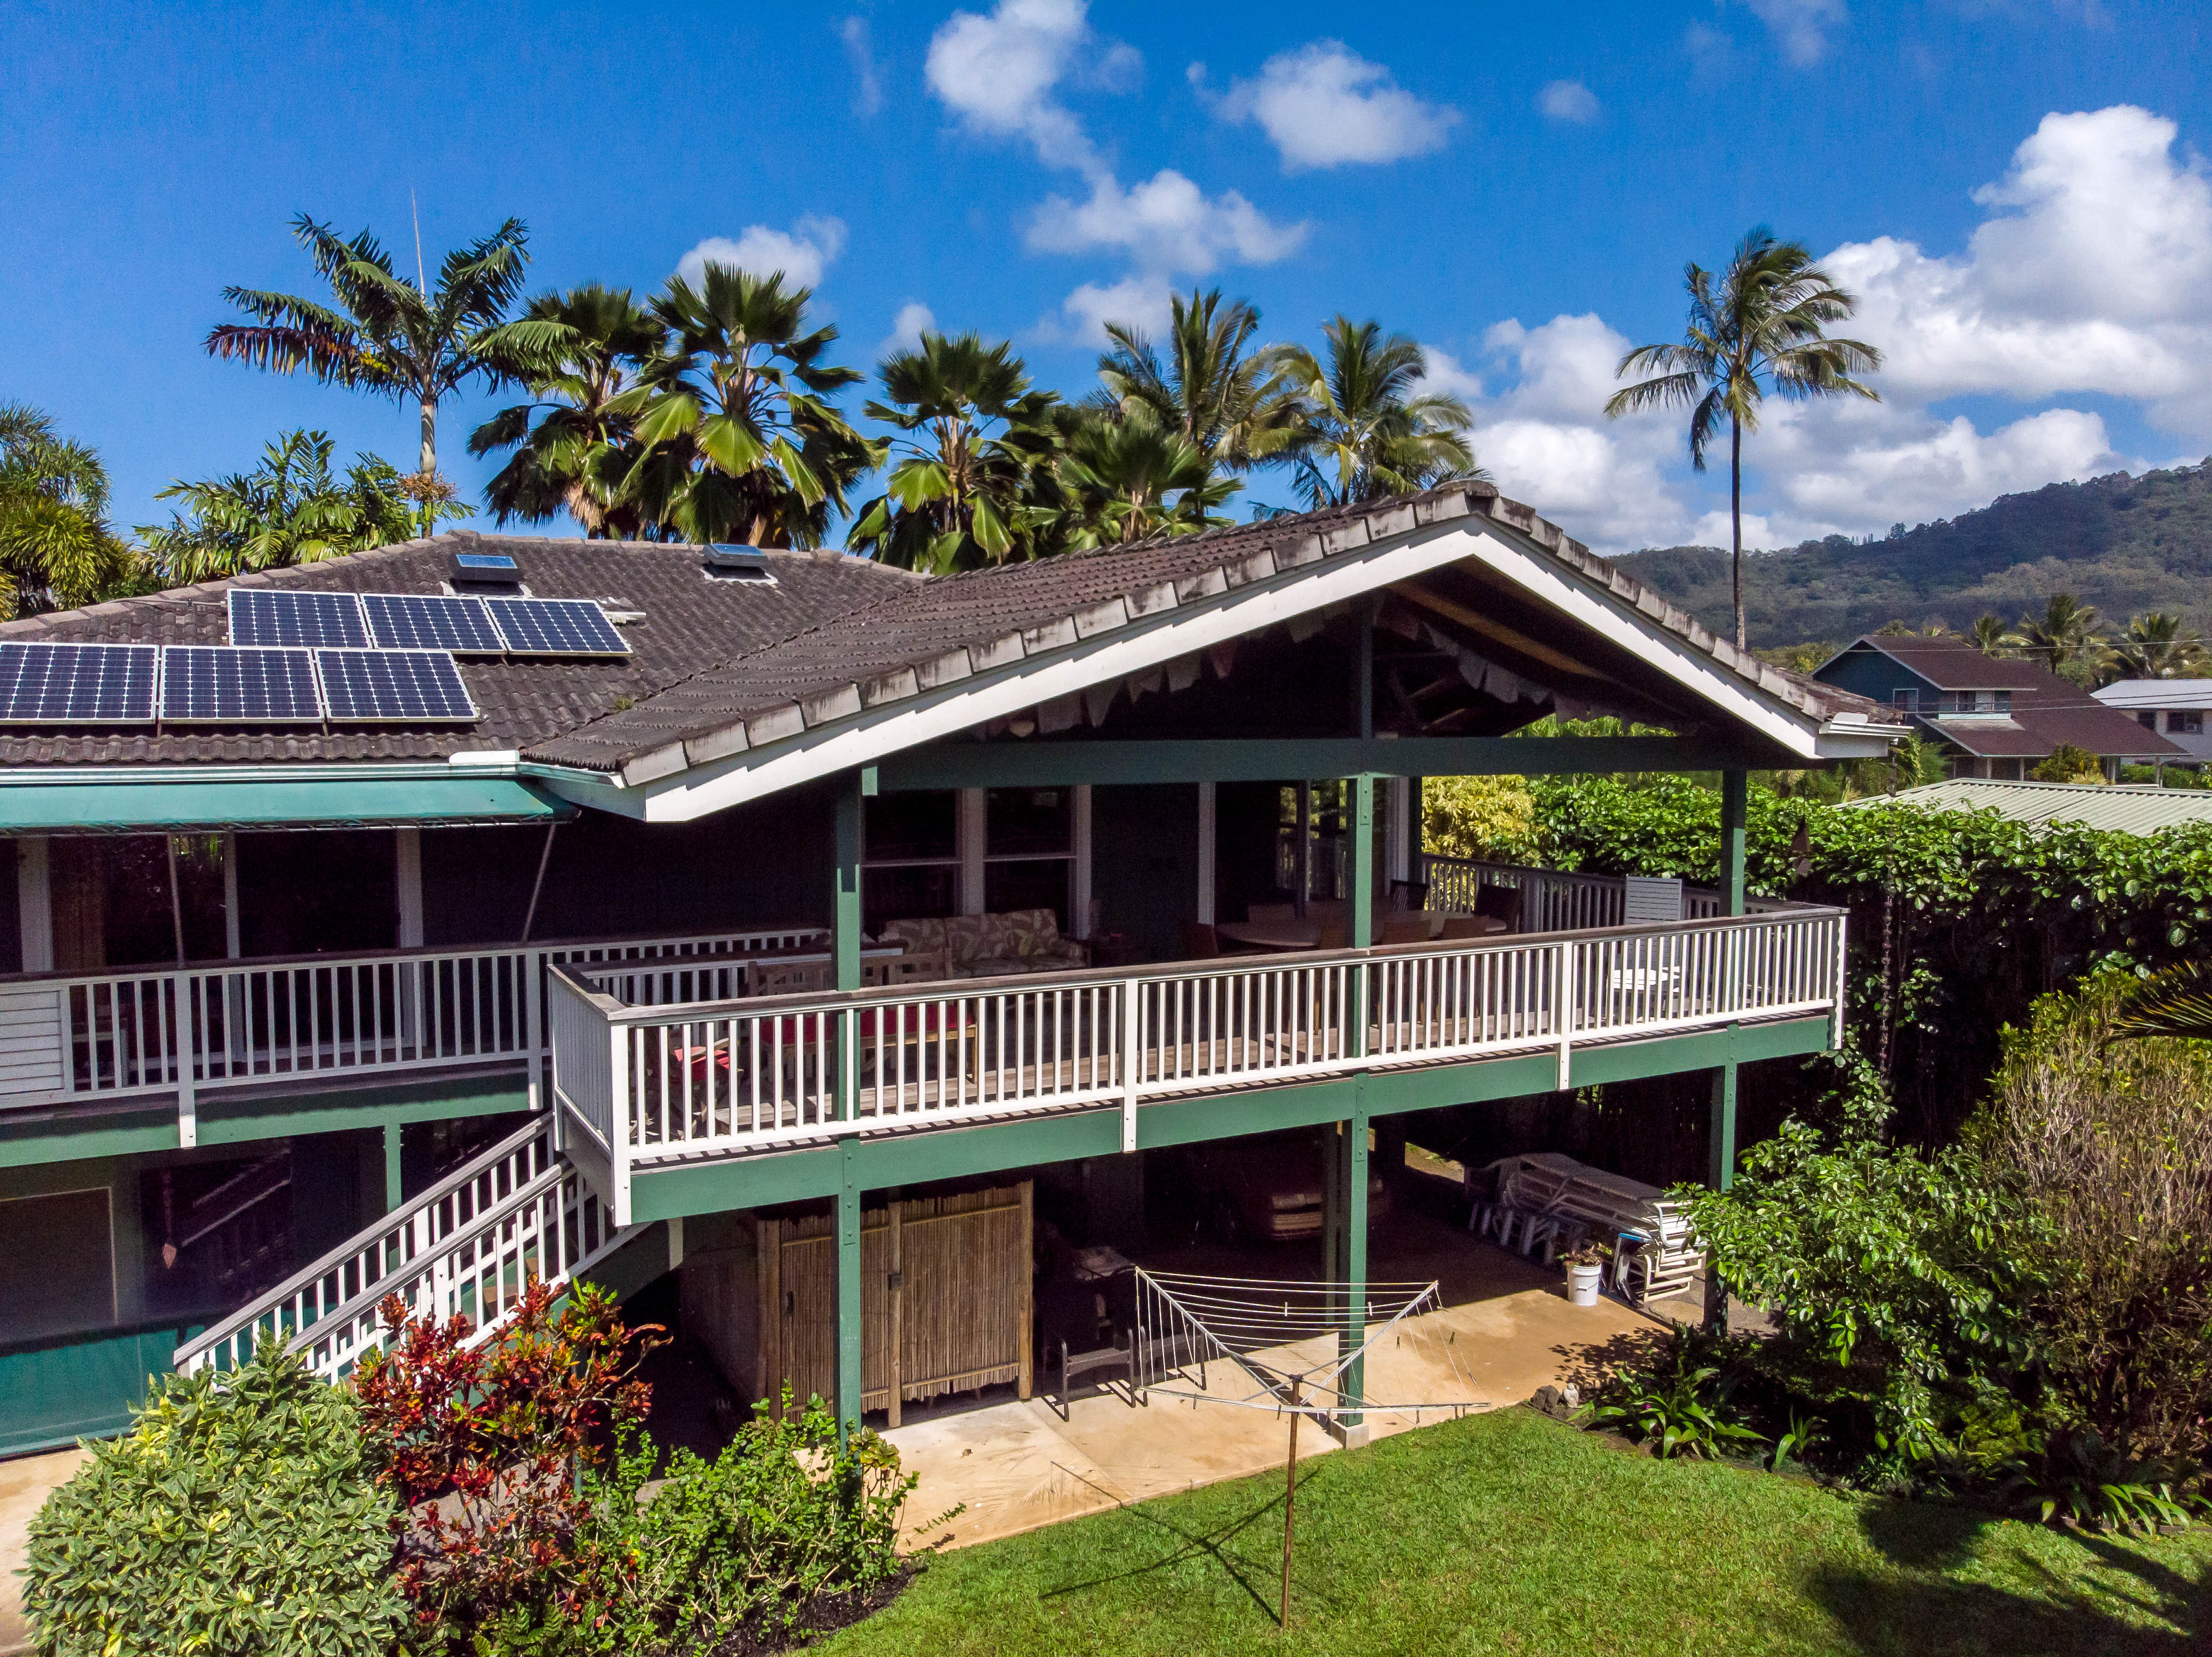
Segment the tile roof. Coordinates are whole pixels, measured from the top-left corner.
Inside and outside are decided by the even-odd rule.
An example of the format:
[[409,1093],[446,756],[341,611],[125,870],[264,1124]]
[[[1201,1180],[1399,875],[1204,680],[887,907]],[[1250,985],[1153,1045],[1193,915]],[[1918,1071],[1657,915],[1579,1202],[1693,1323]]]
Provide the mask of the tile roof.
[[222,642],[228,587],[264,585],[314,590],[438,592],[455,550],[508,552],[537,596],[594,598],[645,618],[623,629],[635,652],[627,663],[463,661],[460,670],[484,716],[474,728],[318,732],[0,734],[0,763],[20,765],[246,763],[429,759],[464,750],[519,748],[532,760],[624,774],[634,782],[767,742],[1245,585],[1298,570],[1433,523],[1479,519],[1513,533],[1741,679],[1809,719],[1893,716],[1856,695],[1767,665],[1717,637],[1525,507],[1478,483],[1455,483],[1430,492],[1021,564],[928,579],[836,552],[769,552],[776,584],[708,580],[695,545],[461,534],[0,625],[0,640],[181,643]]
[[1919,786],[1890,796],[1875,796],[1848,802],[1851,809],[1896,805],[1934,811],[1994,810],[2009,819],[2031,823],[2058,822],[2145,835],[2166,829],[2212,822],[2212,790],[2132,785],[2116,786],[1963,778]]
[[834,552],[771,553],[775,584],[709,579],[697,546],[452,533],[286,570],[255,574],[0,624],[0,642],[216,643],[228,642],[226,590],[254,586],[321,591],[438,593],[459,550],[506,553],[514,557],[532,595],[604,600],[610,610],[642,612],[642,620],[620,627],[634,654],[626,661],[514,661],[462,659],[459,668],[483,716],[473,726],[316,729],[0,733],[0,765],[313,763],[440,759],[455,752],[525,748],[612,713],[618,698],[642,700],[732,655],[770,645],[817,622],[920,584],[918,576]]
[[1990,657],[1971,642],[1959,637],[1930,637],[1916,635],[1866,635],[1847,649],[1869,647],[1906,666],[1936,688],[1942,690],[2027,689],[2066,683],[2044,667],[2024,659]]

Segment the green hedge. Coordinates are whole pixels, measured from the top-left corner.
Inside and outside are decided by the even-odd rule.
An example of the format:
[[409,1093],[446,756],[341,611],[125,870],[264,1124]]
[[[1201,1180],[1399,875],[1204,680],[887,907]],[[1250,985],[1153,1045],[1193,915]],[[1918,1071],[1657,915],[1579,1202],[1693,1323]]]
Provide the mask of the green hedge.
[[[1932,1141],[1947,1139],[1981,1094],[1997,1061],[2002,1027],[2025,1022],[2034,998],[2105,965],[2156,966],[2203,953],[2212,942],[2212,825],[2139,836],[2070,826],[2028,827],[1988,813],[1941,813],[1886,805],[1836,807],[1753,789],[1748,815],[1747,871],[1753,892],[1848,907],[1851,913],[1851,1023],[1860,1046],[1893,1082],[1909,1134]],[[1718,795],[1686,777],[1654,777],[1631,787],[1604,777],[1533,779],[1545,853],[1560,868],[1680,876],[1710,884],[1718,873]]]

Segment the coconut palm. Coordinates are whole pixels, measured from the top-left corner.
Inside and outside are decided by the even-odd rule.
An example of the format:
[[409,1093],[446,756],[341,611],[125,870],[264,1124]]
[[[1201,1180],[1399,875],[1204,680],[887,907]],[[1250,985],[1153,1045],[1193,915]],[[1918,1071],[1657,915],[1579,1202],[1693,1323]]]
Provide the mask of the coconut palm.
[[520,293],[527,258],[526,226],[510,217],[488,237],[445,256],[434,290],[420,271],[415,285],[395,274],[390,256],[366,228],[349,241],[303,213],[294,222],[294,232],[331,290],[336,306],[295,295],[235,287],[225,288],[222,297],[256,320],[251,324],[223,324],[211,330],[204,344],[210,355],[284,374],[304,367],[323,381],[418,404],[420,419],[419,472],[427,478],[436,474],[435,420],[441,401],[471,379],[495,387],[517,377],[519,365],[508,353],[514,338],[502,331],[507,312]]
[[1419,344],[1405,334],[1383,335],[1376,321],[1355,323],[1340,314],[1326,326],[1327,364],[1302,345],[1279,347],[1262,355],[1262,363],[1297,399],[1299,431],[1281,453],[1296,466],[1296,487],[1310,510],[1428,488],[1454,477],[1482,477],[1465,435],[1473,417],[1460,399],[1417,390],[1426,364]]
[[2049,596],[2042,617],[2023,617],[2006,640],[2008,649],[2030,658],[2063,677],[2086,684],[2091,680],[2110,649],[2099,630],[2100,614],[2096,607],[2081,604],[2073,594],[2059,593]]
[[1200,451],[1217,474],[1243,472],[1293,446],[1301,430],[1301,409],[1275,358],[1251,346],[1261,320],[1258,310],[1244,301],[1224,302],[1219,289],[1171,295],[1164,358],[1143,331],[1124,324],[1108,324],[1105,330],[1114,347],[1097,359],[1102,387],[1095,404],[1122,416],[1144,407],[1160,427],[1176,433]]
[[1880,368],[1881,352],[1860,341],[1827,338],[1825,328],[1853,314],[1856,302],[1815,265],[1803,243],[1778,241],[1762,226],[1742,239],[1719,278],[1692,262],[1684,276],[1692,304],[1683,341],[1641,346],[1623,356],[1615,375],[1644,374],[1651,376],[1616,393],[1604,406],[1609,418],[1655,407],[1685,406],[1692,410],[1688,439],[1693,468],[1705,471],[1708,449],[1725,419],[1729,431],[1731,484],[1733,603],[1737,649],[1747,649],[1742,580],[1741,452],[1743,434],[1757,430],[1767,391],[1791,399],[1846,393],[1879,401],[1878,393],[1852,376]]
[[673,277],[651,308],[670,338],[668,346],[609,407],[619,417],[635,417],[634,433],[643,451],[623,484],[623,496],[637,502],[647,523],[692,540],[813,547],[822,544],[831,513],[843,513],[850,484],[875,463],[878,452],[823,398],[862,379],[859,371],[823,360],[839,336],[835,327],[806,328],[811,289],[785,289],[781,271],[764,277],[710,262],[696,283]]
[[262,463],[252,471],[192,483],[175,482],[155,497],[183,503],[167,526],[143,526],[138,532],[166,582],[185,585],[250,571],[313,562],[426,535],[441,518],[467,515],[465,509],[439,501],[418,505],[403,487],[404,480],[390,462],[371,454],[358,454],[343,478],[332,468],[333,442],[325,432],[301,429],[285,432],[265,446]]
[[2106,1039],[2167,1037],[2212,1039],[2212,963],[2198,960],[2168,968],[2139,982],[2124,996],[2116,1009]]
[[899,457],[888,475],[885,494],[865,506],[849,539],[851,547],[900,567],[942,573],[1005,562],[1030,555],[1021,509],[1028,474],[1057,447],[1054,415],[1059,401],[1051,393],[1032,389],[1024,363],[1006,341],[989,345],[975,332],[955,337],[926,332],[915,350],[895,352],[878,366],[884,397],[865,405],[867,415],[897,429],[884,453]]
[[1139,404],[1118,418],[1096,412],[1076,425],[1055,472],[1062,503],[1054,525],[1060,543],[1070,551],[1130,544],[1155,535],[1190,533],[1228,521],[1211,512],[1239,486],[1232,480],[1218,477],[1204,450],[1179,431],[1161,423],[1146,406]]
[[2201,636],[2174,614],[2154,612],[2131,620],[2124,636],[2108,649],[2106,666],[2115,678],[2165,679],[2197,676],[2212,664]]
[[514,455],[485,487],[485,499],[497,522],[543,522],[564,509],[590,538],[628,538],[643,533],[643,515],[635,502],[623,497],[622,485],[643,452],[634,436],[635,416],[617,411],[615,405],[660,350],[665,335],[659,320],[635,302],[630,291],[590,283],[561,293],[542,294],[503,332],[534,400],[501,410],[472,433],[468,451],[476,457],[512,448]]
[[1985,655],[1996,656],[2005,654],[2008,629],[2000,616],[1986,612],[1974,621],[1967,635],[1969,641]]
[[0,596],[9,617],[84,603],[144,588],[143,562],[112,533],[106,521],[110,484],[102,462],[89,446],[60,436],[51,417],[27,404],[0,404],[0,570],[6,580]]

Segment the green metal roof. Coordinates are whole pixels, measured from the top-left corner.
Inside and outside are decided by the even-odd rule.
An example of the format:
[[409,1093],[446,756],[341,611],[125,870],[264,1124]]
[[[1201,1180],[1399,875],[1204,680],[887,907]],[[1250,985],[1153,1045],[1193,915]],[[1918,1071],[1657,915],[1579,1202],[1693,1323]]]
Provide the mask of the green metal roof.
[[2009,819],[2027,823],[2063,823],[2146,836],[2166,829],[2212,821],[2212,789],[2168,789],[2153,785],[2108,785],[1959,778],[1909,789],[1890,796],[1875,796],[1848,802],[1850,807],[1903,805],[1931,811],[1993,810]]
[[209,777],[111,771],[101,777],[82,771],[46,775],[17,773],[0,778],[0,837],[199,830],[325,829],[565,820],[576,815],[577,807],[540,793],[511,776],[448,774],[444,767],[398,767],[382,774],[355,770],[322,777],[233,770]]

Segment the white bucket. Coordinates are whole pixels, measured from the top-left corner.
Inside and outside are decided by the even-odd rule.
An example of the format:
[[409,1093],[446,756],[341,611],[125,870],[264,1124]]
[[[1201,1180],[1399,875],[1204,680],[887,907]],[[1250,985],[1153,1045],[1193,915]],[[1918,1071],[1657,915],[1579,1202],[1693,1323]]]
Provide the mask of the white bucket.
[[1595,1307],[1598,1302],[1603,1269],[1601,1264],[1571,1264],[1567,1269],[1570,1303],[1578,1307]]

